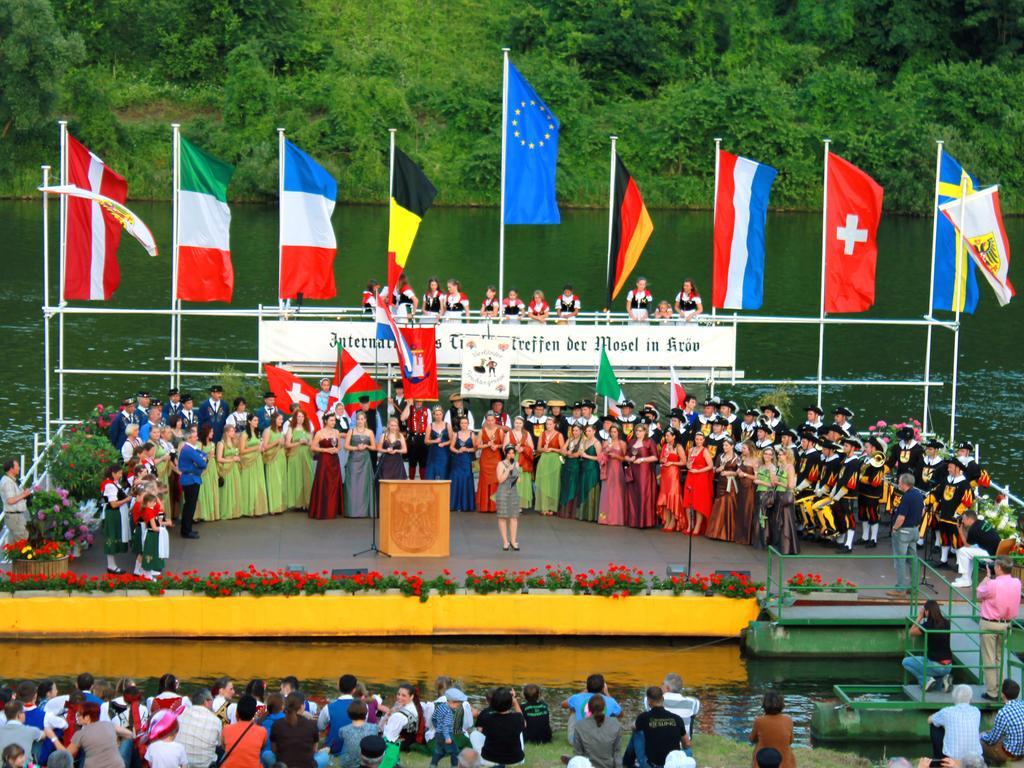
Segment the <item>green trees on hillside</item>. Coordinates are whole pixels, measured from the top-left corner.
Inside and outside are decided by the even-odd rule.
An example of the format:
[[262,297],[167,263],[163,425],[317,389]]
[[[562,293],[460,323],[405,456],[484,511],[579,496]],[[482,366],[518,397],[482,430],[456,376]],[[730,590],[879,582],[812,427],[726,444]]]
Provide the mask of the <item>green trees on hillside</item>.
[[23,195],[40,162],[54,159],[53,120],[67,114],[75,132],[128,176],[133,196],[168,196],[169,121],[180,121],[186,133],[238,167],[230,192],[238,198],[267,199],[276,193],[276,127],[281,126],[336,175],[343,200],[382,201],[386,180],[387,127],[399,128],[399,141],[425,168],[440,190],[439,204],[495,204],[498,192],[500,129],[500,48],[504,46],[562,121],[558,193],[567,204],[604,205],[607,189],[607,135],[615,133],[650,206],[708,207],[713,183],[713,137],[721,136],[726,148],[772,164],[780,170],[773,202],[783,208],[815,207],[820,196],[821,138],[830,137],[835,151],[866,168],[886,187],[887,210],[928,210],[937,137],[982,181],[1003,183],[1007,209],[1024,211],[1024,170],[1018,162],[1024,138],[1018,95],[1023,92],[1024,0],[732,0],[727,3],[681,0],[385,0],[369,4],[335,0],[7,0],[0,13],[0,192]]

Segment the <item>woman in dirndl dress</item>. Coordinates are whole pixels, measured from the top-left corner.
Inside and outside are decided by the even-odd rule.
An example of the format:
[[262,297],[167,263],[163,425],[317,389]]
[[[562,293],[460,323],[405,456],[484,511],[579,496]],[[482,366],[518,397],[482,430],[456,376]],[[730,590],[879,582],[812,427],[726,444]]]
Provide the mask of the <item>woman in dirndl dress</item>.
[[426,480],[447,480],[449,476],[449,470],[450,454],[449,447],[451,440],[448,426],[444,420],[444,409],[436,403],[432,408],[432,421],[428,426],[425,436],[425,442],[427,446],[427,459],[425,475]]
[[252,413],[247,415],[246,429],[240,436],[238,442],[240,454],[241,511],[242,517],[256,517],[268,515],[268,508],[266,478],[262,459],[263,445],[258,434],[258,414]]
[[290,427],[285,434],[286,472],[286,504],[289,509],[308,510],[311,493],[313,473],[313,464],[311,450],[312,435],[305,412],[299,409],[292,416],[289,422]]
[[426,292],[422,295],[422,309],[421,324],[426,325],[436,325],[439,321],[443,296],[439,289],[439,278],[431,276],[428,280]]
[[712,507],[712,512],[706,533],[707,538],[731,542],[736,539],[737,481],[740,459],[734,449],[734,442],[731,436],[727,436],[722,442],[722,448],[715,458],[715,495]]
[[559,501],[559,492],[564,441],[561,433],[557,431],[554,417],[547,416],[545,428],[538,440],[536,453],[540,456],[536,463],[536,490],[535,509],[543,515],[550,516],[557,512]]
[[581,465],[577,492],[578,500],[576,511],[576,519],[582,521],[596,523],[599,515],[601,488],[601,460],[602,450],[601,443],[597,438],[597,429],[595,424],[587,424],[584,428],[579,451]]
[[103,514],[104,550],[107,561],[107,574],[122,575],[125,571],[116,565],[115,555],[128,552],[131,536],[131,499],[122,483],[123,470],[120,464],[111,464],[106,469],[101,485],[101,494]]
[[206,467],[202,474],[200,488],[195,515],[196,521],[209,522],[219,520],[219,472],[216,460],[217,446],[212,437],[213,433],[212,425],[204,424],[198,431],[200,447],[207,459]]
[[236,427],[229,423],[225,425],[221,441],[217,445],[216,462],[221,483],[219,489],[218,497],[219,519],[224,520],[236,519],[241,517],[241,494],[240,461]]
[[284,430],[285,414],[279,410],[272,415],[269,426],[262,431],[261,442],[269,514],[283,513],[287,507],[287,459],[285,453],[285,443]]
[[158,578],[166,566],[166,562],[170,555],[169,546],[169,537],[167,529],[171,524],[165,517],[164,513],[156,494],[146,494],[142,499],[142,520],[143,530],[142,553],[142,566],[145,576],[150,579]]
[[574,424],[569,427],[569,433],[563,453],[564,463],[561,470],[560,483],[559,505],[557,513],[558,517],[565,519],[574,519],[578,503],[578,492],[582,460],[580,456],[580,446],[583,438],[579,424]]
[[496,469],[498,486],[494,497],[499,530],[503,545],[503,550],[507,551],[510,547],[515,551],[519,551],[517,532],[520,509],[520,501],[516,487],[521,475],[515,446],[509,444],[504,446],[502,459]]

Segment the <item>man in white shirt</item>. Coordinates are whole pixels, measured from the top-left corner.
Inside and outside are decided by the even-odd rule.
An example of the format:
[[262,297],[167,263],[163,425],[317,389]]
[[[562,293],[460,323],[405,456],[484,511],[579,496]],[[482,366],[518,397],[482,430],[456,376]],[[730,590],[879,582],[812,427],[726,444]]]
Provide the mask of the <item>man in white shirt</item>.
[[0,481],[0,499],[2,497],[5,522],[8,532],[8,544],[27,538],[28,534],[26,525],[27,517],[27,499],[31,494],[31,489],[21,490],[18,483],[18,478],[20,474],[20,465],[17,459],[10,458],[4,461],[3,468],[4,473]]
[[[692,739],[692,720],[700,712],[700,703],[697,698],[683,695],[683,681],[680,675],[675,673],[667,673],[662,686],[664,694],[664,706],[666,710],[679,716],[685,723],[687,733]],[[649,708],[648,703],[645,697],[644,704],[645,711]]]

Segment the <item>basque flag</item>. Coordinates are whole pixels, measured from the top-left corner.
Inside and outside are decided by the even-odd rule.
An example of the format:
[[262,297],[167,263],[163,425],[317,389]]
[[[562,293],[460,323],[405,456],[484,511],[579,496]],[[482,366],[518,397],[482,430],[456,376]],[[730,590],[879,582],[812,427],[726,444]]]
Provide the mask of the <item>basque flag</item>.
[[290,141],[285,140],[284,175],[280,205],[280,275],[279,298],[284,299],[298,298],[300,294],[307,299],[329,299],[336,295],[333,265],[336,253],[336,239],[331,220],[337,196],[337,185],[334,179],[313,159]]
[[765,226],[770,193],[778,171],[772,167],[719,150],[717,193],[715,205],[714,236],[713,306],[717,308],[755,310],[762,307],[765,261]]

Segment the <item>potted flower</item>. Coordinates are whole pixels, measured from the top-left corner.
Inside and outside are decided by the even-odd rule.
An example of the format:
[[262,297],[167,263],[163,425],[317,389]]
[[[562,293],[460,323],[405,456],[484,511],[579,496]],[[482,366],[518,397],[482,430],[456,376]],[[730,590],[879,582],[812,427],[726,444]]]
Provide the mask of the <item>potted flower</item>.
[[62,487],[47,491],[35,491],[28,501],[29,514],[26,524],[29,542],[36,547],[51,541],[57,541],[68,545],[71,556],[76,556],[93,543],[99,523],[98,514],[98,504],[74,505],[70,493]]
[[34,544],[28,539],[23,539],[3,545],[2,550],[6,559],[11,563],[13,573],[17,575],[32,575],[55,576],[67,573],[70,550],[67,544],[57,541],[50,541]]

